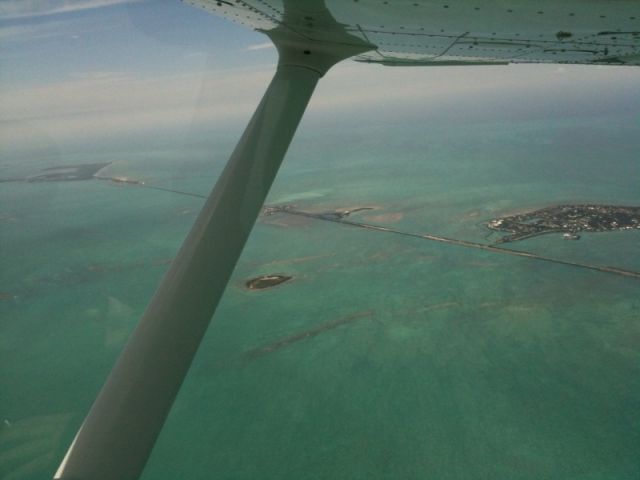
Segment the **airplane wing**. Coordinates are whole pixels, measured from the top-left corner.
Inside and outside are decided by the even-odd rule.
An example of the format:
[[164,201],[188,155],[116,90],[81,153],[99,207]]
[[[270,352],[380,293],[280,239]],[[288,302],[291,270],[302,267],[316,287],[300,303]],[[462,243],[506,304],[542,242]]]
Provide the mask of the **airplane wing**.
[[639,65],[640,61],[640,26],[636,18],[637,0],[487,0],[474,2],[458,0],[188,0],[192,4],[267,34],[278,48],[279,60],[276,74],[197,219],[108,378],[54,478],[63,479],[121,480],[139,477],[249,235],[317,82],[332,65],[352,56],[360,61],[393,65],[463,65],[520,62]]
[[510,0],[471,1],[465,0],[333,0],[319,1],[255,0],[183,0],[188,3],[229,19],[244,26],[261,31],[268,31],[281,27],[316,42],[341,42],[345,31],[355,39],[375,45],[375,50],[356,56],[355,60],[392,66],[464,65],[518,63],[555,63],[609,65],[640,65],[640,9],[637,0]]

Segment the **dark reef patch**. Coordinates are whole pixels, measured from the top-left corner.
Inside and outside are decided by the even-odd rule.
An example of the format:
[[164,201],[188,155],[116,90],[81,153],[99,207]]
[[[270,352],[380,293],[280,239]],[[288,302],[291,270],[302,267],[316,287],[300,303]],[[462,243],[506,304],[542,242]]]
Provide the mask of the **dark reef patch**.
[[315,337],[326,332],[333,330],[341,326],[349,324],[365,318],[369,318],[374,315],[374,311],[362,311],[331,321],[321,324],[313,326],[307,329],[276,340],[270,343],[245,352],[242,356],[247,360],[253,360],[268,354],[273,353],[303,340]]

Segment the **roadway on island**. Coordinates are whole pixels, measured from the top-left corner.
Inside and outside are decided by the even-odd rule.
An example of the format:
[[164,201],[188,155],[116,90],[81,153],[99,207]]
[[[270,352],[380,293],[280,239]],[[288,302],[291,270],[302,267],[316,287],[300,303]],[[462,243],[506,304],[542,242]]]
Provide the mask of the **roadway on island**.
[[[528,252],[470,241],[450,238],[431,234],[421,234],[397,230],[392,228],[359,222],[346,219],[348,215],[367,208],[360,208],[352,210],[331,212],[315,213],[296,209],[289,205],[264,205],[264,211],[270,214],[279,213],[310,218],[316,220],[331,222],[353,227],[361,228],[384,233],[404,236],[423,240],[455,245],[463,247],[520,257],[563,265],[633,278],[640,279],[640,272],[622,269],[621,268],[564,260]],[[177,194],[206,199],[206,195],[199,194],[151,185],[135,180],[123,180],[117,177],[94,177],[101,180],[109,180],[134,186]]]
[[349,226],[393,234],[465,247],[532,259],[602,272],[640,279],[640,272],[626,270],[618,268],[564,260],[522,251],[516,250],[464,240],[454,239],[436,235],[428,234],[420,234],[402,231],[386,227],[348,220],[338,215],[328,215],[325,213],[313,213],[294,209],[289,206],[268,206],[267,208],[270,213],[281,213],[299,216],[325,221],[337,223]]

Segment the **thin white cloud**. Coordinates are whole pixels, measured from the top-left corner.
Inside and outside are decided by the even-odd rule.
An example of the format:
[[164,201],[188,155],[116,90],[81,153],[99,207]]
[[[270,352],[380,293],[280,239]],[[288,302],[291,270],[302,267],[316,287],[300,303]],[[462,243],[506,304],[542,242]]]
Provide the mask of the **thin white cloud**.
[[26,41],[57,36],[70,36],[67,29],[68,25],[68,22],[53,21],[35,25],[30,24],[24,25],[16,25],[0,27],[0,40],[7,41]]
[[133,3],[141,0],[3,0],[0,4],[0,19],[11,19],[35,17],[39,17],[99,8],[125,3]]
[[[187,131],[193,127],[239,124],[246,122],[257,105],[275,70],[275,65],[257,68],[241,69],[222,72],[192,73],[147,79],[127,72],[97,72],[79,75],[67,81],[44,86],[16,88],[0,90],[0,144],[11,150],[31,149],[35,132],[58,145],[73,141],[112,138],[164,131],[168,129]],[[554,66],[492,67],[475,67],[472,72],[467,68],[387,68],[379,66],[346,63],[335,68],[321,81],[311,102],[309,115],[335,118],[339,115],[356,113],[361,118],[385,116],[386,112],[435,111],[442,105],[453,102],[462,109],[488,94],[514,98],[514,92],[545,97],[548,82],[555,77],[554,90],[572,92],[580,85],[592,90],[600,91],[611,86],[613,78],[617,87],[631,89],[640,83],[640,72],[627,68],[595,69],[568,67],[564,75],[556,75]]]
[[219,121],[226,123],[248,118],[257,104],[273,73],[273,66],[259,69],[242,70],[219,73],[177,75],[160,78],[144,78],[121,72],[97,72],[77,76],[71,80],[49,85],[0,91],[0,103],[3,107],[0,111],[0,143],[11,150],[28,148],[35,131],[59,144],[80,139],[87,140],[156,131],[169,128],[186,128],[194,124],[204,124]]
[[258,44],[249,45],[246,49],[246,51],[250,51],[261,50],[265,49],[274,48],[274,46],[273,42],[269,41],[270,42],[266,42]]
[[[88,21],[80,19],[65,18],[61,20],[53,19],[58,17],[52,17],[42,21],[31,22],[27,21],[19,24],[0,26],[0,40],[5,44],[12,42],[17,43],[56,37],[64,37],[78,39],[83,35],[89,33],[94,34],[99,31],[113,30],[117,26],[113,21],[108,23],[102,22]],[[4,50],[9,52],[12,50],[6,47]]]

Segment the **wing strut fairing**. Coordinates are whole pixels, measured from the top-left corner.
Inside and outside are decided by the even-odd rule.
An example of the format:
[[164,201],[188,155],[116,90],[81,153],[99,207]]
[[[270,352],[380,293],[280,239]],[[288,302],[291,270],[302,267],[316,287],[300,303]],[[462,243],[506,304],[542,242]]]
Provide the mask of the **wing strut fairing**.
[[236,264],[318,80],[334,63],[368,50],[373,46],[345,34],[339,44],[313,42],[279,28],[268,32],[278,48],[280,58],[276,74],[192,228],[109,376],[54,477],[58,479],[107,480],[131,480],[139,477]]

